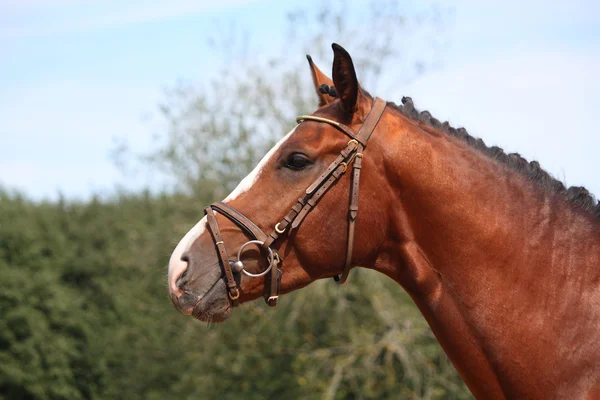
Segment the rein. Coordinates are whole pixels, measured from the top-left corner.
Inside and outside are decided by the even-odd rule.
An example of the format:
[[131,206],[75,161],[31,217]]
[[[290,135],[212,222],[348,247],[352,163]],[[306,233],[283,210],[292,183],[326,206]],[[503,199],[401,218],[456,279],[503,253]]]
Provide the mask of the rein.
[[[300,198],[281,221],[277,223],[271,233],[267,235],[252,221],[234,208],[222,202],[215,202],[204,209],[210,230],[227,283],[228,294],[234,306],[238,306],[240,293],[238,281],[242,273],[250,277],[266,276],[264,297],[268,306],[275,306],[279,296],[282,273],[281,268],[283,261],[276,249],[270,247],[281,236],[298,227],[309,212],[330,187],[345,173],[349,165],[352,164],[352,175],[348,219],[347,248],[343,272],[333,278],[341,285],[346,281],[352,265],[352,256],[354,244],[355,223],[358,212],[358,202],[360,175],[364,150],[386,107],[386,101],[375,97],[374,104],[358,132],[345,125],[329,119],[308,115],[299,116],[296,120],[298,124],[305,121],[313,121],[325,123],[333,126],[351,138],[346,146],[329,166],[306,190],[304,196]],[[238,251],[237,258],[229,258],[216,218],[216,211],[233,222],[253,239],[243,244]],[[255,274],[245,271],[241,256],[242,251],[251,244],[259,246],[261,250],[268,253],[267,259],[269,266],[265,271]],[[237,273],[238,279],[233,275]]]

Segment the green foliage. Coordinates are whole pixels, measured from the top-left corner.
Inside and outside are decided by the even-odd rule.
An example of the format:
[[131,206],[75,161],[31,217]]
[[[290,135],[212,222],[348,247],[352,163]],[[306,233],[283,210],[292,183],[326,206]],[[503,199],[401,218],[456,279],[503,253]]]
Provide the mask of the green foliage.
[[166,269],[170,248],[201,215],[196,199],[177,195],[154,197],[148,195],[124,196],[109,202],[36,204],[19,197],[1,194],[0,205],[0,395],[8,399],[154,399],[177,398],[224,399],[297,399],[470,398],[468,393],[409,298],[395,283],[371,271],[353,271],[350,283],[341,287],[324,280],[283,298],[277,309],[270,309],[260,302],[244,305],[223,325],[207,325],[175,312],[167,296]]
[[[2,193],[0,200],[0,288],[0,391],[8,398],[75,399],[92,397],[102,384],[102,365],[94,366],[93,352],[88,349],[94,338],[93,331],[98,322],[87,312],[88,306],[78,289],[63,283],[68,270],[77,262],[76,247],[70,240],[68,226],[75,223],[61,206],[49,205],[34,205],[20,198],[10,198]],[[85,270],[77,268],[78,274],[83,275]]]

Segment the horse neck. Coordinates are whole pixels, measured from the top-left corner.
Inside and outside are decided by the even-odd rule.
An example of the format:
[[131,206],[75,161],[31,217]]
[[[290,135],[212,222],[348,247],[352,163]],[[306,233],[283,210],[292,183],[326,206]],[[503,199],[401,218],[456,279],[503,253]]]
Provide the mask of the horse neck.
[[[511,170],[458,140],[432,130],[424,130],[411,122],[405,121],[401,129],[389,129],[384,152],[388,177],[396,191],[389,240],[383,247],[375,267],[401,284],[415,300],[440,342],[475,395],[490,398],[529,394],[515,380],[512,368],[517,364],[530,365],[530,361],[545,362],[547,354],[538,354],[538,359],[524,350],[522,360],[510,353],[518,350],[519,344],[502,338],[508,334],[535,341],[542,337],[549,342],[566,341],[569,337],[558,338],[548,335],[568,317],[569,310],[584,299],[576,294],[590,293],[587,299],[598,305],[600,293],[597,289],[600,281],[600,230],[597,221]],[[591,331],[600,321],[595,317],[588,323]],[[518,323],[528,318],[534,318],[535,324]],[[582,313],[594,314],[592,309],[584,309]]]

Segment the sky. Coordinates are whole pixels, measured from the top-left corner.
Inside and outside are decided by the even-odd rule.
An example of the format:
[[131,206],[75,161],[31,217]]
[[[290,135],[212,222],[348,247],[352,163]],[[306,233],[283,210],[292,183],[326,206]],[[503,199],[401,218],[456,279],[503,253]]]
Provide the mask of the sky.
[[[133,148],[147,146],[153,134],[147,116],[155,112],[165,90],[180,80],[198,83],[205,82],[219,62],[205,42],[215,28],[214,20],[233,21],[245,27],[264,53],[280,52],[287,11],[318,4],[316,0],[290,1],[259,0],[181,1],[51,0],[0,0],[0,185],[18,190],[34,199],[55,199],[60,195],[77,199],[114,192],[116,185],[133,189],[150,180],[123,175],[110,156],[118,138],[127,136]],[[405,94],[412,97],[418,109],[429,109],[438,120],[449,120],[453,126],[462,126],[485,142],[539,161],[545,169],[569,185],[583,185],[600,197],[600,179],[596,179],[600,144],[598,113],[600,106],[600,2],[592,1],[547,2],[542,0],[489,2],[458,0],[442,3],[454,10],[444,32],[444,44],[439,62],[411,82],[390,81],[375,95],[398,102]],[[289,62],[305,63],[304,54],[288,55]],[[324,71],[329,71],[331,59],[317,60]],[[406,7],[413,7],[415,2],[406,1]]]

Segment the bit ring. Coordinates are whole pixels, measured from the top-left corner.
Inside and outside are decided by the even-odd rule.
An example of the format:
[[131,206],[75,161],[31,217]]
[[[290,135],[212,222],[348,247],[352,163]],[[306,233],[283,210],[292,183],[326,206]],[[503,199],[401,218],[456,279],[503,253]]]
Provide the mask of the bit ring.
[[255,244],[259,246],[263,246],[264,242],[259,240],[252,240],[243,244],[238,251],[237,257],[238,261],[242,264],[241,272],[250,277],[260,277],[265,275],[272,269],[273,263],[274,258],[272,249],[269,247],[266,248],[269,253],[269,260],[270,258],[269,266],[266,270],[260,273],[256,274],[251,273],[247,271],[243,268],[243,263],[241,261],[241,253],[247,246],[251,244]]

